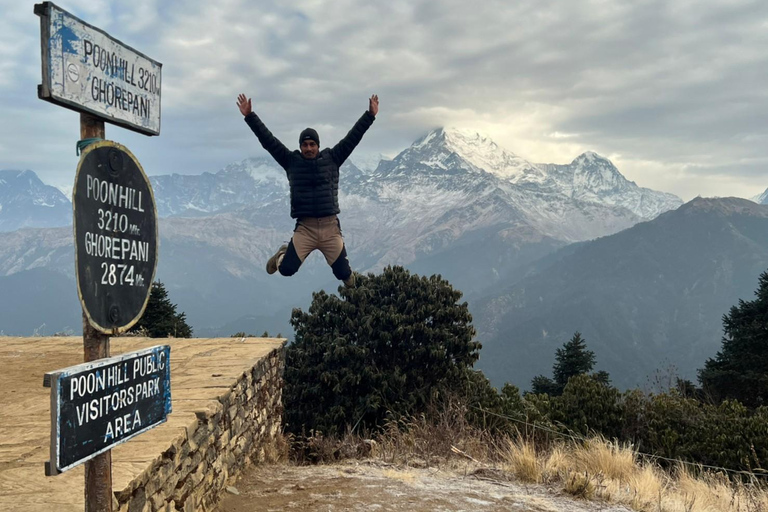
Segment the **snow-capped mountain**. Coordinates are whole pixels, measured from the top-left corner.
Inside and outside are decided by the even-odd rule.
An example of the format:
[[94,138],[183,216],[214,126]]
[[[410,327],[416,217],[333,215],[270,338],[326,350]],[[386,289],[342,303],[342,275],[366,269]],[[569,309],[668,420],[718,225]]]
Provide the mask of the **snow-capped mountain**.
[[634,182],[627,180],[609,160],[593,152],[585,152],[567,165],[539,164],[557,183],[560,192],[569,197],[583,201],[623,207],[631,211],[645,220],[653,219],[663,212],[678,208],[682,203],[681,199],[675,195],[637,186]]
[[[341,190],[350,205],[368,201],[383,202],[390,206],[400,204],[400,199],[408,205],[407,212],[417,217],[420,208],[425,208],[432,214],[496,199],[518,213],[511,216],[520,217],[549,236],[567,241],[583,240],[611,233],[679,206],[683,202],[673,195],[642,188],[623,177],[610,161],[594,153],[584,153],[568,165],[534,164],[500,147],[489,138],[475,132],[453,128],[440,128],[427,134],[391,160],[379,157],[376,169],[371,169],[372,159],[365,160],[363,171],[350,159],[343,165]],[[288,183],[283,170],[267,155],[231,164],[217,172],[198,175],[171,174],[150,177],[160,216],[200,217],[234,210],[246,205],[257,206],[284,201],[288,196]],[[63,225],[72,222],[68,213],[63,218],[41,225]],[[66,198],[47,187],[56,200],[68,202]],[[37,182],[38,188],[45,187],[29,170],[27,178]],[[490,212],[497,217],[510,218],[502,210]],[[7,197],[14,195],[13,189],[0,186]],[[599,212],[605,208],[614,210],[606,216]],[[50,200],[41,198],[40,203],[50,204]]]
[[759,204],[768,204],[768,189],[766,189],[763,193],[752,198],[753,201]]
[[[258,206],[289,198],[289,186],[285,171],[281,168],[269,157],[257,157],[230,164],[216,173],[204,173],[200,175],[183,175],[179,174],[150,176],[160,217],[176,216],[187,217],[200,217],[234,210],[245,205]],[[342,167],[342,172],[346,179],[354,179],[363,173],[354,164],[348,161]]]
[[[611,166],[613,180],[624,188],[607,187],[606,165],[588,165],[574,166],[569,182],[567,170],[536,165],[498,147],[490,138],[461,130],[439,129],[426,135],[391,160],[381,160],[374,171],[363,171],[348,161],[342,166],[340,190],[341,224],[353,269],[363,272],[376,271],[389,264],[405,265],[421,275],[441,274],[468,296],[522,273],[530,263],[570,243],[610,235],[646,219],[616,198],[637,192],[637,186],[627,181]],[[160,216],[161,245],[158,278],[166,283],[195,326],[210,327],[259,311],[267,316],[300,305],[308,290],[334,285],[334,279],[321,256],[312,255],[302,267],[300,280],[275,279],[264,272],[264,263],[290,235],[295,221],[290,218],[289,190],[285,172],[267,156],[236,162],[216,173],[151,177]],[[23,230],[12,236],[0,236],[0,277],[41,268],[71,275],[72,231],[64,230],[36,235]]]
[[[354,252],[355,266],[361,270],[377,270],[388,264],[424,265],[424,272],[438,271],[441,264],[446,275],[456,275],[457,285],[466,291],[481,288],[528,262],[566,244],[616,233],[646,219],[625,205],[632,202],[616,200],[621,195],[643,194],[635,184],[624,179],[611,163],[592,154],[583,158],[607,164],[574,165],[570,182],[566,183],[567,165],[553,173],[498,147],[492,140],[476,133],[453,129],[435,129],[392,159],[381,161],[374,171],[362,171],[349,161],[342,166],[340,191],[341,221],[347,244]],[[168,222],[164,228],[169,239],[177,235],[197,244],[220,245],[248,252],[248,258],[268,258],[275,245],[288,238],[294,221],[289,218],[289,195],[286,174],[268,156],[235,163],[217,173],[200,176],[160,176],[153,178],[160,214],[182,217],[208,216],[213,212],[226,216],[213,223]],[[243,222],[263,231],[258,240],[251,238],[239,242],[222,231],[233,225],[244,234]],[[621,188],[605,186],[606,179],[597,179],[609,171]],[[655,214],[680,204],[680,200],[660,206]]]
[[458,220],[451,228],[454,232],[485,227],[498,223],[512,223],[529,228],[538,235],[568,242],[584,240],[613,233],[681,205],[682,201],[674,196],[640,188],[624,178],[609,161],[593,153],[583,155],[567,166],[536,165],[498,147],[492,140],[479,134],[462,130],[440,128],[431,132],[389,162],[382,162],[372,175],[364,177],[365,182],[346,188],[348,194],[358,193],[385,201],[394,206],[403,204],[403,212],[410,220],[438,218],[450,212],[449,217]]
[[424,166],[442,169],[462,169],[475,173],[483,171],[513,183],[521,181],[543,181],[547,178],[542,171],[529,162],[516,155],[507,152],[498,146],[490,138],[473,131],[455,128],[441,128],[431,132],[417,141],[412,146],[401,153],[394,159],[397,163],[396,168],[406,169],[410,166]]
[[[340,203],[344,228],[349,245],[359,249],[366,268],[377,269],[389,264],[403,264],[453,251],[460,253],[468,243],[477,244],[479,236],[489,246],[514,247],[514,251],[500,249],[504,255],[498,265],[487,261],[487,271],[499,276],[518,262],[521,247],[541,246],[528,256],[533,257],[568,243],[586,240],[615,233],[681,204],[677,197],[641,188],[624,178],[611,162],[593,153],[581,155],[568,165],[534,164],[501,148],[486,136],[465,130],[441,128],[427,134],[391,160],[381,160],[374,171],[362,171],[348,160],[341,169]],[[231,212],[255,226],[289,233],[293,222],[289,217],[289,190],[285,173],[268,155],[231,164],[216,173],[197,175],[164,175],[151,177],[159,215],[163,217],[205,217]]]
[[360,170],[369,172],[376,169],[381,161],[388,161],[392,159],[380,153],[373,154],[369,154],[353,152],[349,160]]
[[184,175],[178,174],[150,176],[153,188],[159,216],[204,216],[234,209],[240,206],[254,204],[262,204],[282,197],[288,193],[288,185],[284,171],[269,158],[251,158],[240,162],[231,164],[216,173],[204,173],[200,175]]
[[49,227],[69,225],[72,221],[72,210],[70,200],[57,188],[44,184],[33,171],[0,170],[0,231],[12,231],[26,227]]

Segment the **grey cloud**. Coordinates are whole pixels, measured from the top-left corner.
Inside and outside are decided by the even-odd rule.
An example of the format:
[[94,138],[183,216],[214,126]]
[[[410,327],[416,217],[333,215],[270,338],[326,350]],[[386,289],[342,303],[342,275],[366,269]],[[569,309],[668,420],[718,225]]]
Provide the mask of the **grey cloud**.
[[[538,109],[558,115],[540,121],[530,138],[554,132],[574,134],[562,143],[624,155],[626,160],[652,160],[675,170],[692,163],[685,171],[701,177],[727,172],[751,185],[762,173],[760,163],[736,165],[744,161],[759,162],[767,157],[768,79],[768,4],[757,1],[665,1],[623,2],[542,0],[469,2],[456,0],[441,2],[395,0],[377,4],[347,0],[293,4],[233,0],[223,4],[190,0],[173,4],[144,0],[127,4],[115,2],[97,8],[89,1],[70,2],[81,15],[163,63],[163,128],[161,137],[148,139],[113,127],[112,132],[136,145],[158,172],[198,172],[215,170],[232,161],[260,152],[233,104],[239,91],[252,96],[255,108],[275,134],[289,144],[304,126],[322,126],[324,142],[342,137],[364,109],[369,95],[376,91],[383,101],[380,118],[360,149],[374,153],[395,153],[439,122],[439,112],[458,112],[484,120],[516,119]],[[14,51],[8,36],[0,35],[1,55],[11,52],[12,83],[0,82],[0,108],[10,109],[6,94],[35,86],[30,77],[40,71],[24,64],[37,43],[36,18],[13,7],[16,25],[0,20],[0,29],[15,30],[24,47]],[[15,115],[29,110],[36,122],[53,107],[27,102]],[[58,140],[62,133],[58,115],[46,138]],[[29,137],[0,128],[3,137]],[[0,148],[0,166],[10,153]],[[51,153],[48,168],[54,168],[57,156]],[[693,179],[687,194],[698,193]]]

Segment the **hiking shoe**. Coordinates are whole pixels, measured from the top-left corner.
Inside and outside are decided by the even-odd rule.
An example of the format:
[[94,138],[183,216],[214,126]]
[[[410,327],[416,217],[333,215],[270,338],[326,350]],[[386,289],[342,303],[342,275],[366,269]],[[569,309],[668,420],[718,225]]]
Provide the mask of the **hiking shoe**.
[[287,251],[288,245],[284,244],[277,251],[268,261],[266,265],[266,270],[269,275],[274,274],[277,270],[282,258]]
[[343,282],[345,286],[349,288],[353,288],[355,285],[356,280],[355,278],[355,274],[356,273],[352,272],[349,277],[345,280]]

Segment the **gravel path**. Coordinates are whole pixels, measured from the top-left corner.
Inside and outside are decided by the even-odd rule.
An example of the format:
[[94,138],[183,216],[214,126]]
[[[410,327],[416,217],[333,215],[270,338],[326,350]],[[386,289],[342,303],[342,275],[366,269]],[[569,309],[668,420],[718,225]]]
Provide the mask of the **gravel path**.
[[491,470],[465,468],[461,470],[401,468],[373,460],[369,461],[350,461],[334,465],[318,466],[298,466],[284,465],[254,466],[246,471],[220,502],[217,512],[260,512],[294,510],[301,511],[408,511],[417,512],[502,511],[523,512],[584,512],[588,511],[629,512],[626,507],[596,502],[581,501],[544,486],[522,484],[507,480],[502,473]]

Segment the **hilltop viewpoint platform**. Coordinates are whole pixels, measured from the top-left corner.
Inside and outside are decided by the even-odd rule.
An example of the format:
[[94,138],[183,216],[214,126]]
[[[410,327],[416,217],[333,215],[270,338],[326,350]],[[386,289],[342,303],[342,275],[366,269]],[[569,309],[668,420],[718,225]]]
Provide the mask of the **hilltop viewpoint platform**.
[[[119,337],[110,340],[111,356],[157,345],[171,345],[171,378],[172,412],[166,422],[112,449],[113,510],[117,512],[190,511],[213,510],[221,494],[247,465],[264,459],[281,425],[282,407],[282,380],[285,340],[271,338],[159,339]],[[50,455],[50,389],[42,387],[45,373],[84,362],[82,337],[0,337],[0,510],[24,512],[56,510],[81,512],[84,508],[84,465],[79,466],[57,476],[46,477],[44,466]]]

